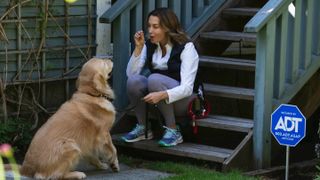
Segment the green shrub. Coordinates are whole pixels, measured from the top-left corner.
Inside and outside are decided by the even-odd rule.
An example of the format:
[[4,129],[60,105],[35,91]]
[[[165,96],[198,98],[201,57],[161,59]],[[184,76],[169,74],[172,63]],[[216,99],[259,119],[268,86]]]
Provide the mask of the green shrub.
[[2,144],[6,143],[11,144],[15,152],[16,153],[20,153],[25,151],[30,143],[33,135],[33,132],[29,129],[31,129],[31,123],[23,119],[11,118],[9,118],[6,123],[2,122],[0,122],[0,144]]

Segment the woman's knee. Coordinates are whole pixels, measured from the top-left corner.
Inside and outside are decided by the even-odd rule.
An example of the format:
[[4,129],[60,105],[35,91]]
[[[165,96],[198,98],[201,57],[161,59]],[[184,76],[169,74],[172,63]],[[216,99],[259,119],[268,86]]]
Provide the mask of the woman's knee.
[[147,87],[147,81],[146,77],[139,75],[133,75],[135,76],[128,77],[127,84],[127,91],[129,95],[132,94],[139,94],[145,91],[146,91]]
[[179,82],[177,80],[173,79],[172,78],[161,74],[155,73],[153,74],[151,74],[148,78],[148,89],[150,92],[154,92],[161,91],[173,88],[179,85]]
[[148,78],[148,89],[150,92],[154,92],[162,90],[161,85],[162,87],[161,79],[160,79],[158,74],[151,74]]
[[151,74],[148,78],[148,90],[151,92],[155,92],[160,91],[168,89],[167,88],[164,84],[165,84],[164,79],[160,76],[164,76],[163,75],[157,74]]

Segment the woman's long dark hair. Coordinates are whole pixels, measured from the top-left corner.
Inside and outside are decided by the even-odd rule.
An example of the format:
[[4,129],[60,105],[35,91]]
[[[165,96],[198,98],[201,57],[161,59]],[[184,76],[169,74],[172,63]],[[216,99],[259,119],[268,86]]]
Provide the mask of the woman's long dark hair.
[[168,36],[169,36],[172,43],[184,44],[191,40],[182,28],[180,23],[176,15],[171,9],[167,8],[157,8],[149,13],[148,16],[147,21],[148,21],[150,16],[155,16],[159,18],[160,22],[160,26],[166,31]]

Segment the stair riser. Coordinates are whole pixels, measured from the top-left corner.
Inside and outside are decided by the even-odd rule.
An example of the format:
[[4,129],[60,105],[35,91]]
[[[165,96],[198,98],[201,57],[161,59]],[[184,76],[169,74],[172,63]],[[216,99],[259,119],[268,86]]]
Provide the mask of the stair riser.
[[235,32],[217,31],[213,31],[215,32],[208,32],[200,34],[200,38],[203,38],[215,40],[220,40],[236,42],[256,42],[256,37],[255,35],[242,33],[236,32]]
[[[233,87],[242,88],[253,89],[254,87],[254,77],[255,71],[248,71],[236,69],[231,69],[210,67],[204,67],[200,66],[200,71],[202,80],[207,84],[220,85]],[[208,90],[210,89],[206,89],[204,90]]]
[[218,92],[212,91],[210,92],[206,92],[207,95],[221,97],[228,98],[237,99],[246,100],[253,101],[254,99],[254,97],[252,96],[237,94],[227,94],[222,92]]
[[232,18],[236,18],[240,16],[241,17],[253,17],[259,10],[259,8],[230,8],[223,11],[223,16]]
[[243,125],[241,124],[237,124],[239,125],[235,124],[231,125],[223,124],[214,123],[202,122],[198,122],[197,125],[201,127],[204,127],[218,129],[222,129],[231,131],[244,132],[248,132],[252,129],[249,127],[243,127]]

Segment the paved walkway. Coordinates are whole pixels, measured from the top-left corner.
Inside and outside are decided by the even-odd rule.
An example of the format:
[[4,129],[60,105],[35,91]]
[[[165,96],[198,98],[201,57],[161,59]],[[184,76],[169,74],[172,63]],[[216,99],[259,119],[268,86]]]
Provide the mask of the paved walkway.
[[85,171],[87,175],[87,179],[94,180],[110,179],[111,180],[140,180],[142,179],[155,180],[167,177],[172,175],[172,174],[146,169],[136,168],[132,168],[124,164],[120,164],[120,172],[116,173],[112,172],[110,169],[101,171],[97,171],[91,166],[82,162],[80,166],[76,169],[79,170],[83,170]]
[[[87,179],[92,180],[101,180],[105,179],[112,180],[139,180],[143,179],[154,180],[164,178],[172,175],[172,174],[146,169],[136,168],[132,168],[124,164],[120,164],[120,172],[116,173],[115,173],[108,169],[109,170],[100,170],[98,171],[86,164],[82,163],[81,164],[77,169],[77,170],[81,170],[85,172],[87,176],[86,180]],[[6,173],[6,180],[13,180],[12,171],[11,173],[10,171]],[[21,180],[31,180],[31,178],[22,177]]]
[[117,173],[114,173],[110,171],[103,171],[105,172],[100,171],[87,173],[87,179],[94,180],[100,180],[104,179],[113,180],[139,180],[143,179],[152,180],[156,180],[170,176],[170,174],[157,171],[155,171],[147,169],[137,169],[129,168],[123,169],[123,166],[121,166],[121,171]]

